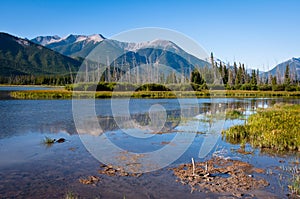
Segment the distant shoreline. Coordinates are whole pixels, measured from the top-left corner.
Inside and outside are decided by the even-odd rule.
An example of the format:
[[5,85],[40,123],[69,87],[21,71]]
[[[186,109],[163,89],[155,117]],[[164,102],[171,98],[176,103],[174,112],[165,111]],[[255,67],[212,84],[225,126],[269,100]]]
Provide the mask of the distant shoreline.
[[235,98],[247,98],[270,97],[274,97],[272,98],[281,97],[293,97],[300,98],[300,91],[289,92],[287,91],[253,91],[231,90],[215,90],[193,91],[145,91],[131,92],[125,91],[121,92],[101,91],[94,92],[92,91],[79,91],[55,90],[27,90],[25,91],[12,91],[10,94],[11,97],[18,99],[73,99],[71,98],[80,99],[86,99],[95,98],[99,99],[110,98],[148,98],[156,99],[165,98],[169,99],[176,98],[228,98],[226,97]]
[[64,88],[64,86],[59,86],[45,85],[21,85],[7,84],[0,84],[0,87],[38,87],[53,88]]

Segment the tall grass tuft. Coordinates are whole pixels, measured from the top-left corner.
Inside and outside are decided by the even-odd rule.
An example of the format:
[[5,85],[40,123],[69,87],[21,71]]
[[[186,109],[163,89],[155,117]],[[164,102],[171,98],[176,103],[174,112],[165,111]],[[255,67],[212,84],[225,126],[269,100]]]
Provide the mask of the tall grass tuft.
[[234,144],[243,143],[250,143],[254,147],[266,148],[270,148],[278,151],[282,151],[293,150],[300,151],[300,105],[282,105],[276,105],[272,108],[262,109],[258,110],[256,114],[251,115],[248,119],[247,124],[234,126],[223,132],[223,137],[227,141]]
[[78,197],[73,193],[69,191],[66,195],[65,198],[66,199],[78,199]]
[[51,137],[46,136],[43,141],[43,143],[47,145],[51,145],[55,143],[55,139],[49,138]]

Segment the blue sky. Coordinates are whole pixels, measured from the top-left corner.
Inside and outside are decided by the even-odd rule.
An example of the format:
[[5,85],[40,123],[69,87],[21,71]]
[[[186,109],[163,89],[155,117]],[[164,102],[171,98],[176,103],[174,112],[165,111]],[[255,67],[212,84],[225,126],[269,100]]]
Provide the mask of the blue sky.
[[225,0],[184,0],[111,0],[107,1],[95,0],[13,0],[2,0],[0,6],[0,31],[23,37],[31,38],[41,35],[54,35],[65,36],[69,34],[89,34],[100,33],[107,37],[135,28],[150,27],[159,27],[172,29],[180,32],[192,38],[208,52],[214,52],[215,56],[226,62],[243,62],[250,68],[270,69],[279,63],[293,57],[300,57],[300,1],[296,0]]

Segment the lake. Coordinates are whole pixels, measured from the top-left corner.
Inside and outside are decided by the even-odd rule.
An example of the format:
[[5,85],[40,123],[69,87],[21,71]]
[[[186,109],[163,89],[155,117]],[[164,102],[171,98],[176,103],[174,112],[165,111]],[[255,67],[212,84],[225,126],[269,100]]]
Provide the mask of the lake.
[[[72,107],[72,100],[17,100],[1,96],[0,103],[1,120],[0,125],[0,198],[66,198],[67,193],[72,193],[82,198],[200,198],[204,197],[215,198],[223,195],[215,193],[196,191],[192,193],[190,187],[177,182],[172,170],[168,169],[177,166],[182,163],[190,163],[192,157],[197,161],[206,160],[216,154],[229,158],[245,161],[259,168],[263,168],[266,172],[257,175],[267,180],[270,184],[266,188],[253,192],[257,198],[268,196],[275,198],[287,198],[289,179],[290,175],[283,169],[295,166],[294,162],[300,159],[299,153],[292,153],[274,154],[256,149],[250,154],[242,154],[238,152],[240,145],[233,145],[222,140],[220,129],[225,129],[236,124],[243,124],[246,117],[255,112],[255,108],[264,108],[280,102],[300,104],[300,98],[224,98],[212,99],[208,98],[198,99],[132,99],[127,103],[126,99],[114,99],[113,103],[108,99],[95,99],[95,114],[101,130],[95,127],[90,123],[89,116],[83,123],[86,128],[82,128],[74,121]],[[127,166],[139,162],[142,166],[137,169],[140,171],[149,171],[139,177],[99,175],[100,165],[98,158],[118,165]],[[168,144],[170,155],[164,153],[163,161],[167,160],[171,162],[165,165],[160,162],[153,166],[152,160],[142,156],[140,160],[132,159],[126,155],[130,153],[146,154],[162,149]],[[212,119],[208,117],[228,108],[241,109],[245,114],[244,118],[234,119]],[[100,182],[94,185],[87,185],[80,183],[79,180],[88,176],[100,176]],[[46,145],[42,142],[46,137],[55,139],[66,138],[65,142]],[[115,151],[98,144],[104,143],[108,140],[120,149]],[[1,92],[20,89],[13,87],[0,87]],[[80,99],[77,103],[83,107],[91,101]],[[129,117],[123,109],[127,104],[129,108]],[[208,147],[213,146],[209,150],[201,145],[205,143],[209,143]],[[155,160],[160,160],[158,152]],[[252,150],[250,146],[246,145],[247,150]],[[173,160],[171,156],[178,157]],[[158,125],[162,128],[155,129]],[[45,89],[36,87],[33,89]],[[211,132],[215,126],[215,132]],[[123,157],[127,158],[125,163]]]

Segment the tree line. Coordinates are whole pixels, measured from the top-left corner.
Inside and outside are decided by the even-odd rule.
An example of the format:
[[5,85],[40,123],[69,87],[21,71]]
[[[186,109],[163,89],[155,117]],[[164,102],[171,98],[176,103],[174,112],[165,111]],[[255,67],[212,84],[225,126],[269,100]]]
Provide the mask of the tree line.
[[[97,90],[113,90],[116,84],[120,79],[123,76],[122,84],[125,90],[142,87],[140,90],[190,90],[191,87],[194,90],[202,90],[211,89],[218,90],[222,89],[231,90],[249,90],[272,91],[300,91],[299,81],[296,74],[291,75],[290,66],[286,66],[284,74],[280,74],[278,70],[276,75],[270,75],[267,77],[259,72],[259,70],[253,70],[249,73],[244,64],[234,62],[232,67],[230,64],[225,64],[221,61],[218,63],[214,61],[213,53],[211,53],[211,66],[195,67],[193,70],[190,66],[183,71],[170,71],[167,73],[162,72],[155,64],[143,71],[139,71],[138,68],[134,69],[131,69],[131,73],[125,72],[115,67],[108,67],[101,75],[99,72],[99,66],[94,67],[94,71],[86,68],[86,71],[81,71],[82,82],[95,82],[95,79],[100,76],[100,81],[96,89]],[[61,86],[74,84],[76,73],[72,73],[63,75],[17,75],[6,77],[0,76],[0,83],[3,84],[30,85],[44,85]],[[85,85],[78,86],[84,90],[95,90],[93,86],[90,83]],[[71,86],[67,86],[67,87],[70,91],[74,88]],[[135,77],[135,83],[133,80]]]
[[6,77],[0,76],[0,84],[4,84],[21,85],[41,85],[60,86],[64,86],[68,84],[72,84],[75,77],[74,75],[70,76],[72,75],[12,75],[8,77]]
[[[291,75],[290,67],[287,63],[284,74],[282,74],[278,70],[276,75],[269,74],[267,77],[259,72],[259,70],[251,70],[251,74],[247,71],[244,64],[239,63],[239,66],[235,61],[232,67],[230,64],[225,64],[220,61],[219,63],[215,62],[213,57],[213,53],[211,53],[211,61],[212,67],[215,71],[221,80],[220,82],[226,90],[250,90],[273,91],[300,91],[299,81],[295,73],[292,78]],[[199,84],[200,85],[207,84],[207,78],[205,78],[206,74],[202,72],[198,69],[194,69],[194,70],[191,74],[191,83]],[[212,87],[218,87],[218,83],[213,83],[215,84],[209,85]]]

